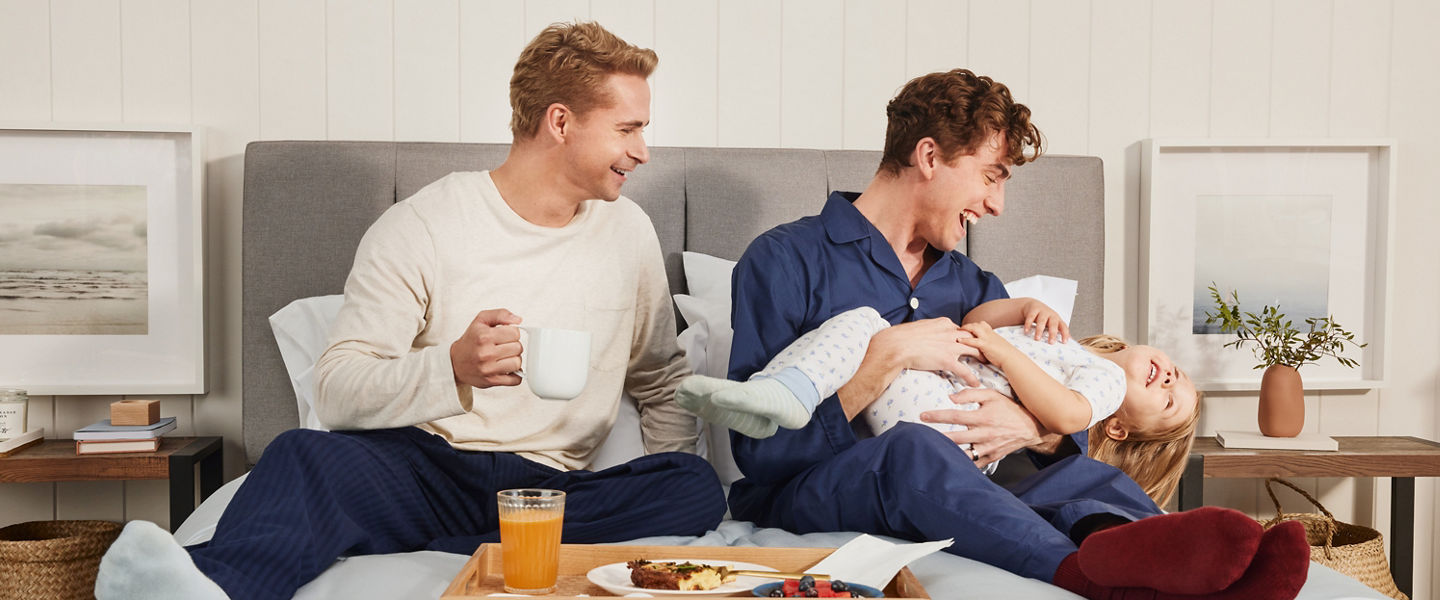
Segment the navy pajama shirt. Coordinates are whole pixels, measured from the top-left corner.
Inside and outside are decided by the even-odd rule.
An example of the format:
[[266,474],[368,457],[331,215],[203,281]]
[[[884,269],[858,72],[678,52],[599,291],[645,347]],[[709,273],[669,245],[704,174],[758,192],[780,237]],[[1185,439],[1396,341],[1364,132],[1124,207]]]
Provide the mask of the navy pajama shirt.
[[655,535],[701,535],[719,524],[726,509],[723,490],[711,465],[696,455],[675,452],[650,455],[598,472],[560,470],[508,453],[454,450],[443,438],[414,427],[371,431],[329,432],[296,429],[280,435],[268,447],[219,520],[213,541],[188,548],[196,566],[235,599],[290,599],[297,589],[329,568],[338,556],[404,552],[424,549],[471,553],[483,542],[499,541],[496,491],[527,486],[567,491],[562,540],[566,543],[614,542]]
[[[1064,457],[1007,490],[988,479],[964,451],[942,434],[925,425],[905,423],[872,438],[862,422],[851,425],[834,397],[822,401],[809,425],[799,430],[780,429],[775,436],[760,441],[732,432],[732,453],[746,478],[732,484],[729,502],[733,517],[801,533],[817,531],[859,531],[916,540],[956,539],[948,551],[1042,581],[1050,581],[1060,562],[1077,548],[1068,534],[1077,521],[1092,514],[1111,514],[1132,520],[1161,512],[1143,490],[1118,469],[1084,456]],[[858,194],[832,193],[820,214],[780,226],[754,240],[733,271],[733,339],[729,378],[743,382],[804,333],[846,310],[868,305],[893,324],[945,316],[958,323],[974,307],[989,300],[1008,297],[1000,280],[955,250],[944,254],[913,288],[889,243],[851,203]]]

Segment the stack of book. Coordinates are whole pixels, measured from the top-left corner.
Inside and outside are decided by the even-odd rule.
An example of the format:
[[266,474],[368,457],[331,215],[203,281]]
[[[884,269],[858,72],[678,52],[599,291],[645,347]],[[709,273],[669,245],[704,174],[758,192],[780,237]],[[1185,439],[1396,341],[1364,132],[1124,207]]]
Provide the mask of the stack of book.
[[175,429],[176,425],[176,417],[166,417],[148,425],[136,425],[122,426],[112,425],[110,418],[74,431],[73,437],[76,442],[76,455],[91,454],[152,452],[158,450],[161,436]]

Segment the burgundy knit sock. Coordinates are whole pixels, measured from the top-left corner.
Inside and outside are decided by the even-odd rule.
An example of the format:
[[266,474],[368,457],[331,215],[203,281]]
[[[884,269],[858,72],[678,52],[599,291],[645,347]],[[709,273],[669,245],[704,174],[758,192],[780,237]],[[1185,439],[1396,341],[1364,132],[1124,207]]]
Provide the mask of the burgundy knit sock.
[[[1079,553],[1072,554],[1062,561],[1054,576],[1053,584],[1092,600],[1294,600],[1304,583],[1308,572],[1309,550],[1303,526],[1296,522],[1287,522],[1273,528],[1263,534],[1252,562],[1235,583],[1225,589],[1209,593],[1189,595],[1165,592],[1143,587],[1113,587],[1098,584],[1088,578],[1080,566]],[[1195,563],[1181,563],[1181,567],[1195,567]]]
[[1096,532],[1085,539],[1077,553],[1079,567],[1090,581],[1101,586],[1150,588],[1168,593],[1188,595],[1213,593],[1228,588],[1242,576],[1250,565],[1264,531],[1256,521],[1237,511],[1218,507],[1202,507],[1197,509],[1152,517]]
[[1235,584],[1220,592],[1206,597],[1210,600],[1292,600],[1297,597],[1308,576],[1310,550],[1303,525],[1296,521],[1287,521],[1273,527],[1264,533],[1251,566]]
[[1052,582],[1053,584],[1090,600],[1181,600],[1173,596],[1165,595],[1153,589],[1135,588],[1114,588],[1097,584],[1089,580],[1079,566],[1078,552],[1067,556],[1058,567]]

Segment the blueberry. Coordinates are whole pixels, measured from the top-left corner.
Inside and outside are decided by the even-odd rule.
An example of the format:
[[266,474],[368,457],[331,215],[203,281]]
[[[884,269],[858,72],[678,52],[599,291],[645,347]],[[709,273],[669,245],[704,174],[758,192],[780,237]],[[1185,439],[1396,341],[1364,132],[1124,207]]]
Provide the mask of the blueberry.
[[831,587],[832,591],[837,592],[844,592],[850,590],[849,586],[845,582],[838,580],[831,580]]
[[785,597],[785,593],[781,587],[777,586],[768,593],[768,597],[776,597],[781,598]]
[[804,575],[799,581],[799,587],[803,588],[808,587],[814,587],[815,583],[814,577],[809,575]]

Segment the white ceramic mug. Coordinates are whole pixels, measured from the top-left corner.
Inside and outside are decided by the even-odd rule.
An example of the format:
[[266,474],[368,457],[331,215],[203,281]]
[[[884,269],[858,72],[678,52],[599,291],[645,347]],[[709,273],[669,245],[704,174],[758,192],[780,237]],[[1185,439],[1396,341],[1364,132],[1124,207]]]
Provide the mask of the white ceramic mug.
[[527,334],[524,346],[522,375],[533,392],[541,398],[555,400],[568,400],[580,395],[586,384],[590,365],[591,343],[591,333],[584,331],[537,327],[522,327]]

